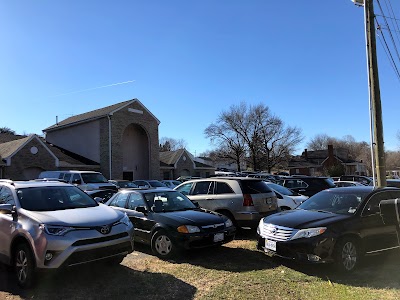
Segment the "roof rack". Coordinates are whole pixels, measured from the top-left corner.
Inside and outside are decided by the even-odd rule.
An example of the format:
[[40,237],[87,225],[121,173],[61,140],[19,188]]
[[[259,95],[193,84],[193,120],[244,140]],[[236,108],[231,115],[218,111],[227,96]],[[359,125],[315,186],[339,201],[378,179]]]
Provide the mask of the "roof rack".
[[66,183],[69,182],[63,179],[55,178],[43,178],[39,179],[34,179],[30,181],[43,182],[49,182],[53,181]]

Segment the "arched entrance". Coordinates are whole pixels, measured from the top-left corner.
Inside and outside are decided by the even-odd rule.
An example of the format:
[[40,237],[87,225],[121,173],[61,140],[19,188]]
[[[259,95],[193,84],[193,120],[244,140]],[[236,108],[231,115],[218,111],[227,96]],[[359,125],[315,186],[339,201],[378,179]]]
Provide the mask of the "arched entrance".
[[148,136],[145,130],[140,125],[134,124],[129,124],[125,129],[123,133],[122,140],[123,164],[123,178],[128,180],[143,179],[149,179],[149,141]]

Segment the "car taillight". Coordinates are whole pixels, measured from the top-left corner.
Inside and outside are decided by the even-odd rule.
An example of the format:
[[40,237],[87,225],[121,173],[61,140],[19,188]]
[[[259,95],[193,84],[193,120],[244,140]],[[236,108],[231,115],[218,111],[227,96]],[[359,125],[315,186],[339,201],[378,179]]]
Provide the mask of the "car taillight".
[[243,206],[254,206],[254,204],[252,198],[250,194],[244,194]]

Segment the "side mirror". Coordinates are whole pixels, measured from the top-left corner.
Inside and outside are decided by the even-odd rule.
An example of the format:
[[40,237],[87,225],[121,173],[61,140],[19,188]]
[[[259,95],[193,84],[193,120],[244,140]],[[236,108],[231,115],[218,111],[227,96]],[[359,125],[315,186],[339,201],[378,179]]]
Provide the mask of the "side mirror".
[[147,211],[146,207],[142,206],[137,206],[135,210],[138,212],[145,214],[147,214],[148,211]]
[[400,223],[400,199],[391,199],[389,200],[382,200],[379,205],[380,213],[384,224],[389,225],[399,225]]
[[75,184],[79,185],[83,182],[79,179],[75,179],[77,180],[73,180],[72,183]]
[[100,197],[95,197],[94,200],[98,203],[103,203],[104,199]]
[[0,213],[7,214],[13,214],[15,211],[15,209],[13,205],[9,204],[0,204]]

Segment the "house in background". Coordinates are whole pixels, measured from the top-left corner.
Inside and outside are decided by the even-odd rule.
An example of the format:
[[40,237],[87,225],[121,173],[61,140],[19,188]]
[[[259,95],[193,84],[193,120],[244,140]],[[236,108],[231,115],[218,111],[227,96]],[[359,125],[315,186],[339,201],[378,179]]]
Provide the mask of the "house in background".
[[175,151],[167,151],[159,153],[160,161],[160,170],[163,179],[176,179],[183,176],[208,177],[215,174],[215,168],[212,166],[200,161],[185,149],[179,149]]
[[341,165],[344,171],[344,175],[366,175],[366,165],[361,161],[357,161],[351,158],[347,149],[340,148],[334,149],[332,145],[328,145],[328,149],[326,150],[309,151],[305,150],[300,156],[296,156],[291,159],[288,167],[290,175],[302,175],[317,176],[326,174],[326,170],[336,165]]

